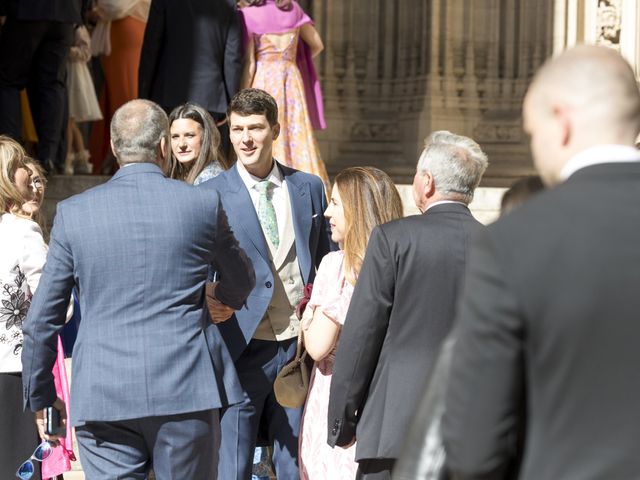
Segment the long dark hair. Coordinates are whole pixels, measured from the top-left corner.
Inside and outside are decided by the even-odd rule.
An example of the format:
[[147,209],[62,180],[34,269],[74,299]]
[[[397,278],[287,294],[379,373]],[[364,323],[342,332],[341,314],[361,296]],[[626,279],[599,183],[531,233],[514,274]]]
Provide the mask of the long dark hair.
[[177,119],[189,119],[198,123],[202,128],[202,143],[198,157],[192,164],[186,166],[179,162],[172,151],[171,154],[171,162],[170,177],[176,179],[184,180],[188,183],[193,184],[196,178],[203,170],[206,166],[217,161],[225,170],[229,168],[226,158],[221,154],[220,149],[221,137],[213,119],[209,113],[203,108],[196,104],[187,102],[175,108],[169,115],[169,126]]

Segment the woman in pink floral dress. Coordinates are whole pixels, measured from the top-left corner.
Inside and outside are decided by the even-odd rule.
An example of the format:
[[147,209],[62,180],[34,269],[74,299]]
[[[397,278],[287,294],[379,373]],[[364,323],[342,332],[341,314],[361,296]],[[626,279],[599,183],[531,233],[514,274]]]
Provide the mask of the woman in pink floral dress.
[[274,157],[283,164],[321,177],[328,188],[328,177],[313,130],[326,128],[324,119],[320,85],[311,59],[325,48],[312,22],[295,0],[243,0],[240,4],[246,34],[244,67],[241,84],[242,89],[250,87],[265,90],[275,98],[278,105],[278,119],[281,129],[280,134],[273,145]]
[[300,439],[300,471],[302,480],[354,479],[356,474],[355,444],[347,448],[332,448],[326,443],[327,429],[327,413],[331,378],[338,340],[371,232],[377,225],[402,217],[402,204],[396,188],[387,174],[373,167],[353,167],[345,170],[336,176],[329,206],[325,212],[331,226],[332,240],[340,245],[341,250],[330,253],[324,257],[317,272],[312,295],[302,320],[305,344],[308,352],[316,362],[311,378],[310,388],[303,415]]

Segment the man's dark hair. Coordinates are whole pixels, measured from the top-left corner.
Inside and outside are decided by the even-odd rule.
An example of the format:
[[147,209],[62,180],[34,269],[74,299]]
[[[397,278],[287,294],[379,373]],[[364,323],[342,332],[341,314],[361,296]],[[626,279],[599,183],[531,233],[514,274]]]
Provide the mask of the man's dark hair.
[[244,89],[235,94],[231,100],[227,112],[228,119],[232,112],[242,116],[256,115],[265,115],[268,122],[272,127],[278,123],[278,107],[275,100],[271,95],[264,91],[259,89],[250,88]]

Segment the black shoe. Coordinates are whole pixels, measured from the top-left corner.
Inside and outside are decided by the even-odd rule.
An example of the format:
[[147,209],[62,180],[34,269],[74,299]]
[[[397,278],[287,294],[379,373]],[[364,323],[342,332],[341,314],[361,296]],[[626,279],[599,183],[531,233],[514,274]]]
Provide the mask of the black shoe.
[[41,163],[45,171],[46,176],[49,177],[55,175],[59,175],[64,173],[64,168],[56,164],[50,159],[47,160]]

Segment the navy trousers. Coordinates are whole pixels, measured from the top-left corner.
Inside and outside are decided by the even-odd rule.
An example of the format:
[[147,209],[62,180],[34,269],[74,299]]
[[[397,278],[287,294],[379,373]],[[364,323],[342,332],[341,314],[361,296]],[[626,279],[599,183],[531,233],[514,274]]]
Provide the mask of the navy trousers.
[[295,355],[297,338],[281,342],[257,340],[252,340],[236,363],[236,367],[240,381],[245,392],[245,398],[242,403],[223,410],[221,419],[222,437],[218,475],[221,480],[250,480],[254,453],[259,430],[266,438],[268,444],[273,446],[273,465],[278,480],[295,480],[299,478],[298,461],[298,442],[302,409],[284,408],[277,403],[273,391],[273,383],[277,374]]

